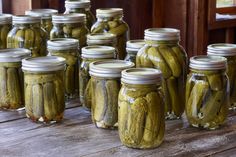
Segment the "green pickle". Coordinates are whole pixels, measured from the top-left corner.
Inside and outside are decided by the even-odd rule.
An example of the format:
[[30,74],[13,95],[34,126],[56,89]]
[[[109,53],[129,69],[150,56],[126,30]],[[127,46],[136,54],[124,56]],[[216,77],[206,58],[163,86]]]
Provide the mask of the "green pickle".
[[186,106],[185,104],[186,114],[187,118],[190,124],[195,127],[202,127],[208,129],[213,130],[217,128],[225,122],[227,115],[227,110],[229,102],[229,92],[228,79],[226,73],[226,59],[222,57],[195,56],[190,59],[190,72],[188,75],[186,86]]
[[[49,57],[39,57],[35,59],[30,58],[23,60],[22,68],[24,72],[24,76],[25,98],[25,104],[26,116],[30,119],[35,122],[42,122],[47,123],[56,122],[60,122],[63,118],[65,108],[64,91],[65,91],[64,84],[64,69],[65,59],[58,57],[51,56]],[[31,67],[33,62],[34,67]],[[44,63],[44,66],[39,64]]]
[[153,28],[145,30],[145,44],[138,52],[136,58],[136,68],[153,68],[161,70],[164,79],[162,83],[162,91],[165,97],[165,119],[180,119],[184,111],[185,105],[185,95],[182,94],[185,92],[185,87],[188,67],[187,66],[187,56],[185,51],[179,44],[179,30],[166,28]]
[[6,49],[7,47],[7,36],[9,32],[12,28],[12,15],[10,14],[0,14],[0,49]]
[[[130,69],[122,71],[122,85],[121,89],[119,93],[118,102],[118,123],[119,135],[122,143],[127,147],[143,149],[152,148],[158,147],[162,142],[164,137],[165,125],[164,102],[164,98],[161,89],[161,72],[158,70],[146,68],[138,68],[136,69]],[[147,77],[137,77],[137,74],[141,75]]]
[[91,28],[91,34],[107,32],[112,34],[116,35],[117,39],[118,58],[119,59],[124,59],[126,55],[126,43],[128,39],[129,41],[129,28],[128,24],[124,22],[122,18],[123,16],[123,9],[119,8],[109,8],[107,9],[97,9],[96,12],[98,19],[98,20]]

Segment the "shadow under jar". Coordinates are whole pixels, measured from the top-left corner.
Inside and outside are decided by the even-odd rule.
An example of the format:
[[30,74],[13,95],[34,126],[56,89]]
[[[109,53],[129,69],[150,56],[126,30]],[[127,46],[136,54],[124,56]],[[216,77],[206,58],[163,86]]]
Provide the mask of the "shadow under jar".
[[40,23],[40,17],[34,17],[26,15],[21,15],[17,16],[13,16],[13,27],[9,33],[8,32],[7,41],[7,48],[25,48],[31,50],[31,56],[34,57],[44,56],[47,55],[46,50],[47,34],[45,30],[41,28]]
[[153,68],[160,69],[164,78],[162,82],[162,89],[165,96],[165,107],[166,119],[180,119],[184,111],[184,96],[187,72],[187,56],[185,51],[182,46],[179,45],[180,37],[180,31],[175,29],[167,28],[151,28],[145,30],[145,40],[146,44],[138,52],[136,58],[136,67]]
[[47,56],[45,57],[29,58],[22,60],[22,67],[24,74],[24,82],[25,104],[26,116],[33,121],[38,122],[36,121],[47,123],[58,122],[62,120],[63,118],[65,108],[64,91],[64,79],[65,59],[61,57],[51,56]]
[[229,109],[231,110],[235,110],[236,108],[236,78],[235,80],[236,74],[236,44],[224,44],[221,43],[217,44],[213,44],[208,46],[207,53],[210,56],[221,56],[226,58],[227,60],[227,68],[226,72],[229,79],[230,89],[230,100]]
[[118,104],[118,124],[119,136],[121,141],[124,145],[129,147],[142,149],[149,148],[154,148],[159,146],[163,142],[165,129],[165,121],[164,104],[163,95],[161,89],[162,74],[159,70],[148,68],[138,68],[134,69],[129,69],[122,71],[122,79],[121,77],[122,86],[119,93]]
[[9,32],[12,28],[12,15],[10,14],[0,14],[0,42],[1,40],[0,45],[0,49],[4,49],[7,48],[7,36]]
[[186,101],[185,99],[186,104],[185,106],[187,119],[190,124],[195,127],[202,127],[208,129],[213,130],[217,128],[224,123],[227,117],[228,110],[229,96],[229,89],[228,78],[226,74],[226,58],[222,57],[210,56],[195,56],[190,59],[190,72],[187,79],[186,86]]
[[93,62],[90,64],[90,68],[89,72],[91,77],[91,89],[92,97],[91,114],[92,120],[98,128],[105,128],[112,129],[117,127],[118,123],[118,96],[120,88],[120,84],[121,72],[122,70],[130,68],[134,66],[134,63],[121,60],[109,60],[107,61],[99,61]]
[[119,8],[106,8],[102,9],[97,9],[96,12],[97,20],[94,24],[91,29],[91,34],[98,33],[107,32],[116,35],[117,39],[118,57],[118,59],[124,59],[126,55],[126,48],[125,50],[127,40],[129,40],[129,27],[127,23],[123,21],[123,9]]
[[3,109],[14,109],[12,110],[18,109],[24,107],[24,97],[23,92],[24,94],[23,77],[23,73],[21,67],[21,60],[25,58],[30,56],[31,53],[30,50],[25,49],[21,48],[16,48],[18,49],[8,49],[0,50],[0,108]]

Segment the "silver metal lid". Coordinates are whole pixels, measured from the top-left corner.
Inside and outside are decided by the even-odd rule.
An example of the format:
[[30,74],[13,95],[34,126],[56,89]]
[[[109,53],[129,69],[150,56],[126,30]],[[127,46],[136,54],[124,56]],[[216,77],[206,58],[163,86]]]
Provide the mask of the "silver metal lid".
[[116,50],[114,47],[108,46],[88,46],[83,48],[82,49],[82,55],[81,53],[82,58],[102,58],[100,59],[105,58],[103,59],[107,58],[111,58],[109,59],[115,58],[115,54]]
[[47,43],[47,48],[50,50],[62,50],[77,49],[79,46],[79,41],[77,39],[69,38],[56,38],[54,39],[48,40]]
[[21,62],[21,60],[27,57],[30,57],[31,53],[31,51],[27,49],[21,48],[11,48],[7,49],[4,49],[0,50],[0,61],[1,63],[5,62],[3,63],[10,62]]
[[122,60],[107,60],[105,61],[98,61],[90,63],[90,70],[89,72],[91,76],[94,76],[107,78],[111,77],[112,78],[120,78],[121,76],[121,72],[122,70],[134,67],[134,63]]
[[36,72],[43,72],[54,71],[63,70],[65,67],[66,60],[64,58],[55,56],[43,56],[45,57],[28,58],[22,60],[22,69],[27,71]]
[[208,46],[207,49],[207,53],[208,55],[223,56],[235,56],[236,54],[236,44],[219,43],[218,43],[217,44],[213,44]]
[[18,16],[13,16],[13,24],[24,24],[27,23],[25,24],[32,23],[40,23],[41,19],[40,17],[36,17],[27,15],[16,15]]
[[127,41],[126,46],[126,51],[133,52],[133,53],[137,53],[139,50],[140,49],[145,45],[145,40],[140,39],[138,40],[133,40]]
[[149,28],[144,31],[145,36],[145,40],[150,40],[165,41],[176,40],[180,40],[180,31],[178,29],[168,28]]
[[97,33],[93,34],[88,34],[87,37],[87,43],[88,45],[93,44],[101,44],[112,43],[112,42],[116,43],[116,35],[109,33]]
[[97,9],[96,12],[96,16],[99,17],[112,17],[119,16],[123,16],[123,9],[121,8],[99,8],[101,9]]
[[0,24],[7,24],[12,23],[12,15],[10,14],[0,14]]
[[43,19],[49,19],[51,18],[53,14],[57,14],[58,12],[57,10],[53,9],[31,9],[33,10],[29,10],[25,11],[25,15],[35,16],[37,17],[41,17]]
[[91,6],[91,2],[87,0],[78,0],[76,1],[65,1],[65,8],[90,8]]
[[161,84],[162,76],[162,75],[161,71],[156,69],[150,68],[130,68],[132,69],[127,69],[122,71],[122,76],[121,81],[128,84]]
[[86,16],[85,14],[77,13],[74,13],[70,14],[62,14],[52,15],[52,22],[55,23],[82,23],[80,22],[85,23],[86,21]]
[[206,56],[202,55],[204,56],[195,56],[190,58],[190,68],[198,70],[217,70],[226,69],[226,65],[227,59],[223,57],[217,56]]

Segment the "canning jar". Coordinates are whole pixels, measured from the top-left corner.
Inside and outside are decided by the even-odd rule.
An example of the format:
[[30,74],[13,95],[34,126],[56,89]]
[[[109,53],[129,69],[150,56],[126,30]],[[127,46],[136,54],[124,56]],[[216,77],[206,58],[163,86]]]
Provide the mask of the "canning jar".
[[95,17],[90,10],[91,6],[91,4],[90,0],[78,0],[76,1],[65,1],[65,6],[66,10],[65,10],[64,14],[77,13],[82,13],[86,15],[86,25],[89,30],[90,30],[91,27],[95,21]]
[[217,44],[213,44],[208,46],[207,53],[210,56],[221,56],[226,58],[227,60],[227,68],[226,72],[229,79],[230,89],[230,98],[229,109],[236,109],[236,79],[235,81],[236,73],[236,44],[226,44],[221,43]]
[[167,28],[151,28],[145,30],[145,40],[146,44],[141,48],[137,54],[136,61],[136,67],[140,67],[153,68],[160,69],[163,75],[162,89],[165,96],[165,107],[166,119],[179,119],[184,111],[184,98],[185,86],[187,71],[187,56],[185,50],[179,45],[180,37],[180,31],[175,29]]
[[46,30],[46,31],[48,35],[48,37],[49,39],[49,35],[52,28],[53,27],[52,22],[52,16],[53,14],[57,14],[58,12],[57,10],[53,9],[34,9],[26,11],[25,10],[25,15],[27,15],[39,17],[41,18],[41,27]]
[[78,79],[79,61],[78,42],[78,40],[77,39],[67,38],[58,38],[50,40],[47,42],[48,46],[48,50],[50,54],[50,55],[62,57],[66,59],[65,77],[65,94],[67,99],[76,98],[74,97],[78,96],[79,83]]
[[82,51],[81,58],[82,56],[82,61],[80,65],[79,72],[79,87],[80,103],[87,109],[91,109],[91,88],[90,86],[91,84],[89,72],[89,64],[92,62],[100,60],[110,59],[114,59],[115,57],[115,49],[114,47],[106,46],[88,46],[83,48],[82,47]]
[[87,37],[87,45],[90,46],[100,45],[101,46],[111,46],[117,48],[117,43],[116,36],[114,34],[108,33],[95,33],[93,34],[88,34]]
[[21,60],[26,57],[30,57],[30,51],[26,49],[20,48],[16,48],[18,49],[6,49],[0,50],[0,109],[18,109],[24,107],[24,97],[23,93],[24,89],[23,82],[23,74],[21,68]]
[[81,48],[86,46],[86,37],[89,32],[89,31],[85,24],[86,18],[85,14],[57,14],[59,15],[54,15],[52,16],[53,28],[50,33],[50,39],[59,38],[71,38],[78,39],[79,41],[79,46],[80,50]]
[[116,35],[117,39],[118,54],[118,58],[120,59],[124,59],[126,55],[125,44],[126,46],[126,41],[129,40],[129,28],[128,24],[123,21],[123,9],[119,8],[106,8],[104,9],[98,9],[96,10],[97,22],[92,26],[91,31],[92,34],[97,33],[107,32]]
[[190,124],[195,127],[202,127],[208,129],[216,129],[225,122],[227,116],[229,97],[229,91],[228,78],[226,74],[226,58],[222,57],[212,56],[195,56],[190,59],[190,72],[187,79],[186,86],[186,106],[185,104],[186,114],[187,118]]
[[149,68],[135,68],[122,71],[122,79],[121,77],[122,86],[119,93],[118,102],[118,125],[119,135],[122,143],[126,146],[134,148],[142,148],[140,149],[149,148],[154,148],[158,146],[162,143],[164,137],[165,127],[164,99],[162,94],[161,87],[162,75],[160,71],[155,69]]
[[62,120],[65,107],[64,94],[64,77],[65,59],[61,57],[51,56],[47,56],[45,57],[29,58],[22,60],[22,67],[24,74],[24,82],[25,104],[26,116],[33,121],[37,122],[37,121],[46,123],[55,122]]
[[12,26],[12,15],[10,14],[0,14],[0,35],[1,33],[0,39],[1,43],[0,41],[0,49],[6,49],[7,47],[7,35],[10,30],[11,30]]
[[118,95],[120,88],[120,84],[121,72],[122,70],[130,68],[134,66],[134,63],[121,60],[110,60],[106,61],[98,61],[90,63],[90,67],[89,71],[91,78],[91,89],[92,97],[91,114],[92,120],[98,128],[108,128],[112,129],[117,127],[118,123]]
[[124,60],[134,62],[135,64],[136,60],[136,56],[139,50],[145,45],[145,41],[143,40],[129,40],[131,41],[127,41],[126,46],[126,50],[127,54]]
[[46,51],[46,47],[47,35],[46,31],[40,27],[40,17],[34,17],[26,15],[21,15],[17,16],[13,16],[13,27],[11,30],[8,34],[7,39],[7,48],[25,48],[31,50],[32,57],[44,56],[47,55]]

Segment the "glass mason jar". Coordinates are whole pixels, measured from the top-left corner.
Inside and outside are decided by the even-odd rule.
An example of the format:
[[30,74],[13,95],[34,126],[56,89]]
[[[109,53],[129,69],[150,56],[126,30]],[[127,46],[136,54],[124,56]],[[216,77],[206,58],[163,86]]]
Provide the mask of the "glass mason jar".
[[0,49],[6,49],[7,47],[7,35],[11,29],[12,27],[12,15],[10,14],[0,14],[0,35],[1,33],[0,40],[1,40],[0,45]]
[[122,71],[122,79],[121,77],[122,86],[119,93],[118,102],[118,123],[119,135],[122,143],[126,146],[134,148],[142,148],[140,149],[149,148],[154,148],[158,146],[162,143],[164,137],[165,127],[164,99],[162,94],[161,87],[162,75],[160,71],[155,69],[149,68],[135,68]]
[[30,56],[30,50],[19,48],[17,49],[6,49],[0,50],[0,109],[18,109],[24,107],[24,97],[23,92],[24,88],[23,83],[23,74],[21,68],[21,61],[22,59]]
[[117,48],[117,43],[116,36],[114,34],[108,33],[96,33],[92,34],[88,34],[87,37],[87,45],[90,46],[99,46],[97,45],[104,46],[111,46]]
[[48,37],[49,39],[49,35],[52,28],[53,27],[52,22],[52,16],[53,14],[57,14],[58,12],[57,10],[53,9],[35,9],[31,10],[25,11],[25,15],[27,15],[39,17],[41,18],[41,27],[46,30],[46,32],[48,33]]
[[179,30],[168,28],[151,28],[146,30],[145,31],[145,40],[146,44],[141,48],[137,54],[136,61],[136,67],[156,68],[161,70],[163,75],[162,89],[165,96],[165,107],[166,119],[179,119],[184,111],[184,99],[185,85],[187,73],[187,56],[185,50],[179,45],[180,35]]
[[50,33],[50,39],[59,38],[71,38],[78,39],[79,41],[79,46],[80,50],[81,48],[86,46],[86,37],[89,32],[89,31],[85,24],[86,18],[85,14],[61,14],[57,15],[54,15],[52,16],[53,28]]
[[66,10],[65,10],[64,14],[77,13],[82,13],[86,15],[86,25],[89,30],[90,30],[92,26],[95,21],[95,17],[90,10],[91,6],[91,4],[90,0],[84,0],[70,1],[66,0],[68,1],[65,1],[65,6]]
[[229,94],[229,89],[228,78],[226,74],[226,58],[222,57],[210,56],[195,56],[190,59],[190,72],[187,79],[186,86],[186,101],[185,99],[186,104],[185,106],[187,118],[191,126],[198,127],[202,127],[208,129],[215,129],[225,122],[227,115],[228,110]]
[[218,43],[220,44],[213,44],[208,46],[207,54],[210,56],[221,56],[226,58],[227,60],[227,68],[226,72],[229,79],[230,89],[230,102],[229,109],[236,109],[236,79],[235,81],[236,73],[236,44],[224,44]]
[[48,46],[48,50],[50,54],[49,55],[62,57],[66,59],[65,78],[65,94],[67,99],[69,99],[74,98],[78,96],[79,83],[78,80],[79,60],[78,44],[78,40],[77,39],[65,38],[58,38],[50,40],[47,42]]
[[26,116],[33,121],[37,122],[37,121],[46,123],[57,122],[62,120],[65,108],[64,93],[64,77],[65,59],[61,57],[51,56],[47,56],[45,57],[29,58],[22,60],[22,67],[24,74],[24,82],[25,104]]
[[133,62],[134,64],[136,61],[136,56],[139,50],[145,45],[145,41],[143,40],[129,40],[131,41],[127,41],[126,46],[126,50],[127,54],[124,60]]
[[120,88],[120,84],[121,72],[122,70],[130,68],[134,66],[134,63],[121,60],[109,60],[107,61],[98,61],[90,63],[89,71],[91,78],[91,89],[92,97],[91,114],[92,120],[98,128],[107,128],[112,129],[117,127],[118,123],[118,96]]
[[123,21],[123,9],[119,8],[107,8],[105,9],[98,9],[96,10],[97,22],[92,26],[91,30],[91,34],[98,33],[106,32],[114,34],[117,38],[118,56],[119,59],[124,59],[126,55],[126,51],[125,49],[126,45],[126,41],[129,40],[129,28],[128,24]]
[[85,107],[87,109],[91,109],[91,88],[90,86],[91,84],[89,72],[89,64],[92,62],[100,60],[110,59],[114,59],[115,57],[115,49],[114,47],[106,46],[89,46],[82,48],[82,61],[80,65],[79,72],[79,88],[80,102],[84,108]]
[[7,39],[7,48],[25,48],[31,50],[31,53],[32,57],[44,56],[47,55],[46,51],[46,47],[47,35],[46,31],[40,27],[40,18],[38,17],[34,17],[26,15],[21,15],[17,16],[13,16],[13,27],[11,30],[8,34]]

